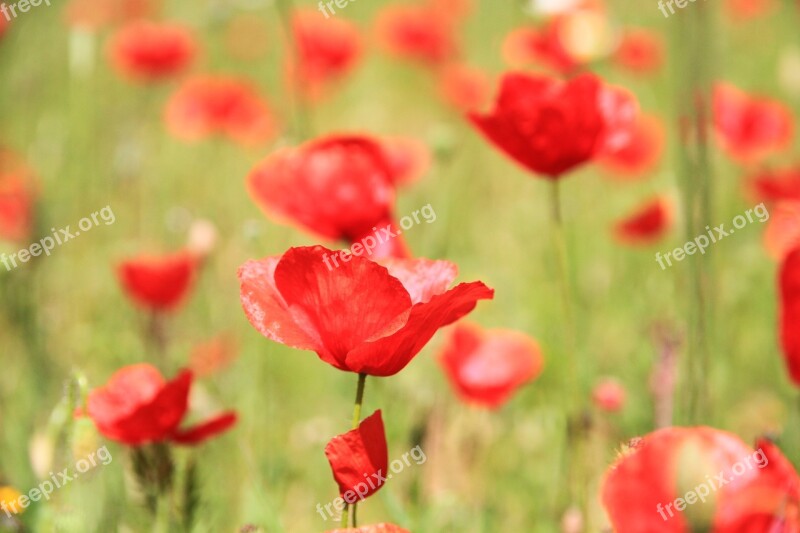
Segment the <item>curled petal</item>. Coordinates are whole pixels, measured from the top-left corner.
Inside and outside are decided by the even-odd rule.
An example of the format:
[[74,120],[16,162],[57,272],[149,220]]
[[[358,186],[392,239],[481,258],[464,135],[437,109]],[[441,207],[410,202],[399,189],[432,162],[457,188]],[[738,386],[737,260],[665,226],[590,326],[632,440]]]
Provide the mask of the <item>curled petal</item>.
[[224,432],[233,427],[237,421],[237,414],[232,411],[222,414],[198,425],[192,427],[188,429],[176,431],[172,436],[171,440],[177,444],[186,445],[196,445],[208,439]]

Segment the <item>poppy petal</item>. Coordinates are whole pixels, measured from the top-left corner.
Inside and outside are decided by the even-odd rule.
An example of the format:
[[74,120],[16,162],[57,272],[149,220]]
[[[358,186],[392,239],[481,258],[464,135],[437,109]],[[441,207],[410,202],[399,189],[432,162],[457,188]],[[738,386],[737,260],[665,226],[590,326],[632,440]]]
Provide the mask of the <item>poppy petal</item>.
[[378,376],[387,376],[394,375],[405,367],[433,336],[437,330],[456,321],[474,309],[480,299],[493,299],[494,291],[481,282],[462,283],[443,294],[434,295],[428,302],[414,305],[405,325],[395,333],[380,339],[362,344],[347,354],[346,363],[348,368],[355,372]]
[[322,359],[341,369],[348,368],[345,362],[346,354],[356,346],[370,339],[391,334],[405,324],[412,304],[409,294],[400,281],[390,275],[386,268],[365,258],[353,256],[349,261],[340,263],[338,267],[332,269],[326,261],[333,252],[320,246],[289,249],[275,268],[275,285],[282,295],[295,322],[320,341],[321,351],[317,352]]
[[[388,472],[388,452],[383,421],[379,409],[360,423],[358,428],[333,438],[327,445],[325,449],[325,454],[331,466],[335,480],[339,486],[340,493],[343,497],[350,492],[357,494],[359,500],[363,500],[376,492],[383,486],[383,482],[380,478]],[[378,474],[378,482],[374,481],[373,474]],[[351,497],[347,502],[352,504],[355,500]]]
[[196,445],[212,437],[222,433],[233,427],[237,421],[237,416],[236,412],[230,411],[217,416],[193,427],[175,432],[172,436],[171,440],[177,444],[186,445]]

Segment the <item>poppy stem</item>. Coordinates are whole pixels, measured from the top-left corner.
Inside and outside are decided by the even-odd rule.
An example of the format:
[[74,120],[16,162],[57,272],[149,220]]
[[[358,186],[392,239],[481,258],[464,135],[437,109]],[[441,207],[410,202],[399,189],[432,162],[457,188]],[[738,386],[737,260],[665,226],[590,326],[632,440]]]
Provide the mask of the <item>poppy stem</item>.
[[293,14],[294,8],[292,0],[277,0],[276,5],[278,9],[285,36],[290,50],[292,67],[292,72],[295,79],[290,80],[290,97],[294,103],[295,125],[295,134],[300,142],[313,135],[311,125],[310,114],[303,97],[301,93],[300,81],[300,54],[293,29]]
[[567,243],[564,225],[559,180],[553,180],[551,191],[551,212],[554,228],[553,232],[558,265],[558,274],[564,318],[564,341],[563,346],[567,366],[566,391],[568,402],[566,435],[567,443],[567,476],[570,505],[579,505],[583,512],[581,492],[581,472],[583,468],[583,462],[581,441],[583,433],[582,398],[581,382],[577,360],[575,332],[576,332],[575,320],[572,305],[572,296]]
[[[359,426],[364,393],[367,374],[363,373],[359,373],[358,382],[355,402],[354,405],[351,429],[357,429]],[[343,528],[348,528],[348,515],[349,507],[347,502],[345,502],[343,512],[342,510],[341,524]],[[357,502],[353,502],[352,507],[353,527],[357,527]]]

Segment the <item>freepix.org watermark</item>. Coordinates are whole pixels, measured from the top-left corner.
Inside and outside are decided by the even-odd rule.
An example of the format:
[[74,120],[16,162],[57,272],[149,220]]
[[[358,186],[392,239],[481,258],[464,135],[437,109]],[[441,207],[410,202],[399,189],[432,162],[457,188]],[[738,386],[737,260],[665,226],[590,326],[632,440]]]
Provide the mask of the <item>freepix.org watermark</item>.
[[346,492],[329,503],[324,505],[317,503],[316,510],[325,521],[332,517],[335,521],[340,520],[341,513],[345,507],[345,503],[352,504],[361,500],[372,490],[392,479],[393,475],[401,473],[405,468],[411,466],[413,459],[414,465],[421,465],[427,461],[427,457],[422,448],[418,445],[402,455],[401,459],[395,459],[389,465],[389,471],[385,475],[381,470],[372,474],[363,473],[364,481],[357,484],[354,489]]
[[49,500],[54,491],[65,486],[87,472],[100,465],[104,466],[110,464],[113,458],[107,447],[103,446],[94,452],[76,462],[72,471],[68,468],[58,473],[49,472],[50,478],[40,483],[37,487],[32,489],[26,494],[22,495],[15,501],[0,501],[0,508],[10,518],[29,506],[33,502],[37,502],[43,499]]
[[[673,5],[680,9],[685,8],[689,3],[693,3],[697,0],[665,0],[659,0],[658,7],[661,11],[665,18],[671,14],[675,14],[675,9]],[[667,13],[667,7],[669,10],[669,14]]]
[[49,256],[56,246],[60,246],[77,237],[81,234],[89,231],[103,222],[107,225],[113,224],[116,220],[113,211],[109,205],[78,221],[78,230],[72,230],[70,225],[60,229],[51,228],[52,236],[47,236],[29,246],[9,255],[5,253],[0,254],[0,261],[8,271],[18,267],[17,259],[21,263],[27,263],[33,257],[37,257],[43,254]]
[[684,496],[665,505],[657,504],[656,510],[665,522],[674,516],[672,508],[680,512],[684,511],[688,506],[700,502],[705,503],[706,498],[721,487],[734,482],[741,476],[755,468],[763,469],[770,463],[764,451],[760,448],[750,456],[732,465],[731,470],[732,476],[727,477],[724,471],[720,472],[714,477],[706,476],[707,481],[699,485],[692,490],[687,492]]
[[27,13],[31,7],[39,7],[44,2],[48,7],[51,5],[50,0],[19,0],[19,2],[6,4],[5,2],[0,3],[0,11],[9,23],[13,16],[14,20],[18,15],[17,10],[21,13]]
[[403,230],[408,230],[424,221],[429,224],[436,221],[437,216],[430,203],[423,207],[400,219],[399,224],[402,229],[393,230],[391,223],[382,228],[376,227],[372,228],[373,233],[352,244],[350,248],[336,252],[332,255],[325,254],[323,260],[329,271],[340,266],[339,260],[346,263],[351,260],[352,256],[371,255],[378,246],[386,243],[400,235]]
[[656,261],[660,266],[662,270],[672,266],[672,260],[681,261],[688,256],[695,255],[699,250],[701,254],[706,254],[706,248],[735,233],[736,230],[743,229],[746,225],[755,221],[754,215],[760,223],[766,222],[771,217],[764,203],[762,203],[754,208],[747,210],[744,215],[737,215],[732,222],[733,228],[725,230],[725,224],[721,224],[713,228],[706,226],[707,234],[698,235],[693,241],[688,242],[683,246],[666,253],[662,256],[661,251],[655,254]]

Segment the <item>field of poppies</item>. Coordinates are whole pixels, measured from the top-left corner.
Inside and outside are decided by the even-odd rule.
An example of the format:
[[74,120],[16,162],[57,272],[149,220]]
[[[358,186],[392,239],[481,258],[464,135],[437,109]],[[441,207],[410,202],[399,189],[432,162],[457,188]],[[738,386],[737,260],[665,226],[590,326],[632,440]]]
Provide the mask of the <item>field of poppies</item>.
[[0,532],[435,532],[800,533],[800,165],[795,119],[800,111],[800,3],[794,0],[405,0],[58,0],[2,0],[0,15]]

